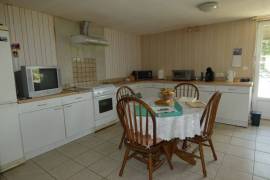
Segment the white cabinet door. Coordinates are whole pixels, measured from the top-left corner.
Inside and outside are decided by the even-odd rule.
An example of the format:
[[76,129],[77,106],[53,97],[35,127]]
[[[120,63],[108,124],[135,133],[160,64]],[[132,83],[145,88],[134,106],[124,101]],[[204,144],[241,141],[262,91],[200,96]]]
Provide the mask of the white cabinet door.
[[250,104],[249,98],[249,94],[233,93],[229,93],[223,92],[221,98],[218,110],[217,117],[217,121],[220,122],[228,123],[234,125],[247,126],[248,124],[249,110],[249,102]]
[[21,139],[19,126],[18,113],[17,104],[12,104],[8,105],[4,105],[0,106],[0,171],[10,167],[6,167],[8,164],[12,166],[11,164],[16,161],[23,158],[23,152]]
[[207,91],[199,91],[199,98],[202,102],[207,103],[208,103],[209,100],[214,93],[215,92]]
[[26,113],[24,113],[20,114],[21,132],[22,130],[23,145],[25,153],[30,152],[51,144],[61,140],[65,139],[65,132],[64,117],[63,110],[61,106],[57,106],[57,107]]
[[94,130],[94,126],[93,105],[92,101],[88,100],[84,101],[83,101],[70,104],[64,106],[65,123],[66,127],[66,136],[69,137],[70,137],[88,130],[91,132]]

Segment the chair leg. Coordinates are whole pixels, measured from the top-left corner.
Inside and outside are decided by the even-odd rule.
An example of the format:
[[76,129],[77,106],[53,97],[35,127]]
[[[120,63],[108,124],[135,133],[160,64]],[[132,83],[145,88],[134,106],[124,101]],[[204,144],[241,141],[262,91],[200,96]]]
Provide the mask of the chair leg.
[[187,140],[184,140],[182,145],[182,149],[185,150],[187,149]]
[[125,132],[123,132],[120,143],[118,148],[121,149],[122,147],[122,145],[124,141],[125,136]]
[[209,139],[208,141],[211,148],[213,154],[214,160],[217,160],[217,156],[215,152],[214,145],[213,147],[212,139]]
[[125,153],[123,162],[119,173],[119,176],[122,176],[123,174],[124,169],[129,156],[130,149],[127,147]]
[[149,178],[147,179],[152,180],[153,167],[152,156],[152,155],[153,154],[149,153],[148,158],[148,164]]
[[199,148],[200,156],[202,167],[204,177],[208,176],[207,175],[205,162],[204,158],[203,147],[202,143],[199,143]]
[[168,163],[170,167],[171,170],[173,170],[173,164],[172,166],[170,155],[167,148],[166,148],[164,144],[162,147],[165,155]]

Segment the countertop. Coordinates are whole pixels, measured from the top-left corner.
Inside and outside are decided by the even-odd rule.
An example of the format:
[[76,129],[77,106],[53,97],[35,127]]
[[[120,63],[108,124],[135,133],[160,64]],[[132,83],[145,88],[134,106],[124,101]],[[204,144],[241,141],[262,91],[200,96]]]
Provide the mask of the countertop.
[[154,79],[152,80],[148,80],[132,81],[126,82],[128,81],[115,82],[114,85],[118,86],[134,84],[135,83],[145,83],[149,82],[154,83],[177,83],[186,82],[193,83],[199,85],[212,85],[229,86],[234,86],[247,87],[251,87],[253,86],[253,82],[236,82],[218,81],[207,82],[203,81],[182,81],[166,80],[162,80]]
[[28,103],[38,101],[46,100],[54,98],[64,97],[66,96],[79,94],[84,93],[90,92],[91,91],[90,89],[86,90],[87,89],[82,90],[66,89],[65,89],[60,93],[56,93],[58,94],[44,96],[31,98],[29,99],[20,99],[22,100],[18,99],[17,102],[19,104]]

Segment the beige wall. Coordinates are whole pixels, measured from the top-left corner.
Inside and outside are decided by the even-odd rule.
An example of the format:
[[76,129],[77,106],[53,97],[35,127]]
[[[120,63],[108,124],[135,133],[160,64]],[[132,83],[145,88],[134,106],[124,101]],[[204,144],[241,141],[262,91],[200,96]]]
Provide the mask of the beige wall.
[[35,11],[23,8],[8,5],[4,5],[4,9],[5,23],[9,28],[11,43],[19,43],[20,45],[19,56],[13,59],[14,70],[19,70],[21,65],[44,65],[53,66],[57,65],[55,43],[55,38],[54,29],[53,16]]
[[5,19],[4,14],[4,5],[0,3],[0,24],[5,24],[5,20],[3,19]]
[[[255,44],[256,24],[255,22],[248,20],[238,21],[197,27],[190,29],[184,29],[156,34],[142,36],[142,41],[141,45],[142,51],[142,65],[144,69],[154,69],[152,70],[164,69],[167,76],[171,76],[171,69],[195,69],[198,75],[203,71],[205,71],[206,67],[211,66],[215,72],[227,72],[228,69],[234,69],[237,73],[238,77],[252,76],[253,68],[253,56]],[[242,64],[242,68],[231,68],[232,58],[232,48],[243,48]]]
[[[56,47],[58,66],[60,67],[62,76],[62,82],[64,86],[72,86],[74,85],[72,69],[72,62],[75,58],[86,59],[84,58],[96,59],[97,64],[102,67],[105,61],[104,46],[86,45],[81,45],[73,44],[70,40],[71,35],[79,34],[79,24],[76,22],[68,20],[61,18],[55,17],[55,25],[56,43]],[[91,34],[103,36],[104,32],[104,28],[95,24],[91,24]],[[101,67],[96,67],[99,69]],[[102,79],[104,78],[99,78]]]
[[110,42],[109,46],[105,48],[106,72],[106,78],[108,79],[126,77],[131,74],[132,71],[135,70],[141,69],[141,57],[140,38],[139,36],[132,34],[118,31],[110,29],[105,29],[105,38]]

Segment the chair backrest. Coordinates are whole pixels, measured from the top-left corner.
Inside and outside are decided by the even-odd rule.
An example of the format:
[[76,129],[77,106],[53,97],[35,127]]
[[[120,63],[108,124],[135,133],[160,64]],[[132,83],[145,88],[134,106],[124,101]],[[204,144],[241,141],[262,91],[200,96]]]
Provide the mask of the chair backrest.
[[136,95],[135,94],[134,92],[130,87],[126,86],[121,86],[118,90],[116,94],[117,103],[121,98],[128,96]]
[[213,133],[214,123],[215,125],[216,116],[218,107],[221,97],[221,93],[219,92],[215,92],[210,99],[205,108],[203,114],[201,118],[200,124],[202,129],[202,136],[206,137],[210,137]]
[[140,99],[130,96],[126,96],[128,97],[123,97],[117,104],[117,109],[118,115],[125,131],[126,133],[126,138],[128,142],[135,145],[146,146],[148,147],[157,143],[156,132],[156,121],[155,114],[151,107],[145,103],[145,102]]
[[199,91],[196,85],[195,85],[191,83],[180,83],[176,85],[174,89],[175,89],[176,95],[176,97],[190,97],[194,98],[199,99]]

